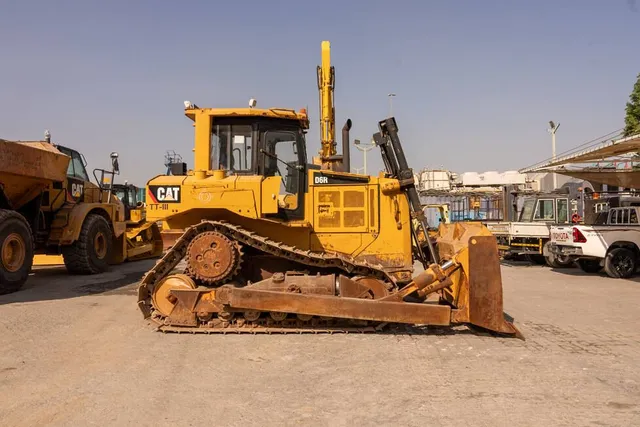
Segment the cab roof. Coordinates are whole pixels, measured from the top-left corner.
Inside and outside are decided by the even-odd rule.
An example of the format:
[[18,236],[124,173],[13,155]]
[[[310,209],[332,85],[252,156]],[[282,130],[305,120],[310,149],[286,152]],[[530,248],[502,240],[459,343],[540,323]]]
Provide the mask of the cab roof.
[[304,129],[309,129],[309,121],[306,109],[301,109],[297,112],[291,109],[277,108],[262,109],[252,108],[195,108],[185,108],[185,115],[195,122],[195,114],[204,114],[213,117],[260,117],[276,119],[294,120],[299,122]]

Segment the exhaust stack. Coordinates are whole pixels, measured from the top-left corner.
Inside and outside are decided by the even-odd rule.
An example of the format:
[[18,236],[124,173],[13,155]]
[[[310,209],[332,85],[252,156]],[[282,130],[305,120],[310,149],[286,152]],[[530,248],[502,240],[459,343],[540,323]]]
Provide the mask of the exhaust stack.
[[349,174],[351,169],[350,166],[350,131],[352,124],[351,119],[347,119],[342,129],[342,157],[343,171]]

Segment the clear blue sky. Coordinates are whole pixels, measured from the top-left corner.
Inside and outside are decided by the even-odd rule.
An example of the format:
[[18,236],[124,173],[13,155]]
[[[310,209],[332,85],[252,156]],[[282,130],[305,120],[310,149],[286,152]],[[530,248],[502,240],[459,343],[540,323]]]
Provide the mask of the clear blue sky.
[[[204,107],[244,107],[251,96],[257,98],[259,106],[308,107],[313,122],[308,139],[310,155],[318,152],[318,119],[315,67],[319,63],[321,40],[331,40],[337,83],[336,104],[338,128],[348,116],[354,121],[351,137],[369,141],[378,121],[388,115],[388,92],[396,92],[393,108],[412,168],[443,167],[460,172],[517,169],[550,156],[550,137],[546,130],[549,119],[561,122],[557,148],[562,151],[623,126],[624,107],[640,67],[640,4],[630,0],[340,1],[64,1],[0,1],[0,137],[11,139],[41,139],[44,129],[50,129],[55,141],[84,151],[90,168],[107,167],[112,149],[121,153],[122,178],[138,184],[163,171],[163,153],[170,148],[180,152],[191,167],[193,138],[190,122],[183,114],[183,101],[188,99]],[[380,168],[379,152],[369,153],[374,167]],[[354,166],[361,166],[361,153],[354,153]]]

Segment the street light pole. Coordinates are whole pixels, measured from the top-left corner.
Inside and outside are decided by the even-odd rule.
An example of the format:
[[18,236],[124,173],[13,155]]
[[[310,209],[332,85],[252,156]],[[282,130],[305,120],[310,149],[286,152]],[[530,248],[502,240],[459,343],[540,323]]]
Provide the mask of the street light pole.
[[394,93],[390,93],[388,94],[389,102],[389,117],[391,117],[393,116],[393,112],[392,99],[397,95]]
[[[549,126],[551,127],[547,130],[551,133],[552,137],[552,161],[555,162],[556,160],[556,132],[559,127],[560,127],[560,123],[555,124],[553,121],[549,121]],[[557,174],[554,172],[552,176],[553,178],[553,189],[555,190],[557,187]]]
[[375,148],[375,142],[372,140],[370,144],[365,145],[361,144],[359,139],[355,139],[354,142],[355,147],[360,151],[363,152],[363,157],[364,175],[367,175],[367,152]]

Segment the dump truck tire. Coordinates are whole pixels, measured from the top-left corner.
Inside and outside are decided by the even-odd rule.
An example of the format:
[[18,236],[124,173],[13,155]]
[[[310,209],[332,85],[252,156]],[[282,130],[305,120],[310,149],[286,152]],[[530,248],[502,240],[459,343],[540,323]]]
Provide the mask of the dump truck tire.
[[76,274],[97,274],[106,271],[109,266],[109,260],[111,259],[113,244],[113,237],[109,224],[106,219],[99,215],[95,214],[89,214],[85,219],[78,240],[63,249],[63,256],[65,265],[69,273]]
[[24,217],[15,211],[5,210],[0,210],[0,294],[6,294],[18,291],[26,281],[31,270],[33,263],[34,250],[33,243],[33,238],[30,226]]
[[625,248],[614,248],[606,255],[604,263],[604,269],[608,276],[615,278],[629,278],[634,274],[637,267],[637,259],[636,254],[632,250]]

